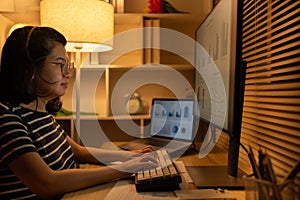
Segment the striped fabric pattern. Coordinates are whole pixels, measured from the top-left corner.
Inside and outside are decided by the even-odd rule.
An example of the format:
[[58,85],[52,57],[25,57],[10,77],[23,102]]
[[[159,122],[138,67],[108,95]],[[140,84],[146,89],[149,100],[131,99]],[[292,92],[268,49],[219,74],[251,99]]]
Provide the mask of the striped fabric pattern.
[[37,152],[52,170],[59,170],[71,168],[75,167],[74,156],[72,150],[66,139],[66,134],[60,126],[50,114],[41,112],[33,111],[19,106],[15,107],[0,103],[0,199],[37,199],[36,195],[31,192],[13,173],[8,167],[8,163],[18,156],[28,152]]

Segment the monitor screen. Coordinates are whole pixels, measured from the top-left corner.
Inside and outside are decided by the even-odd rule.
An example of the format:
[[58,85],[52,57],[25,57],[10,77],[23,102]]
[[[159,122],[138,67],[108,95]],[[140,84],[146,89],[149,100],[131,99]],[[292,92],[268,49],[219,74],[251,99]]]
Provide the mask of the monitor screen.
[[201,119],[207,120],[228,133],[232,134],[232,105],[233,101],[236,59],[236,22],[237,18],[236,13],[236,2],[231,0],[221,0],[216,6],[209,15],[199,27],[196,32],[196,38],[197,44],[195,50],[195,65],[200,73],[197,73],[196,82],[196,91],[198,99]]
[[[195,62],[195,66],[197,70],[195,81],[195,89],[198,101],[199,109],[199,128],[204,126],[209,127],[201,134],[205,135],[202,145],[199,152],[199,156],[202,157],[209,153],[216,143],[222,131],[228,134],[229,138],[228,157],[228,170],[234,177],[237,173],[238,165],[240,134],[241,130],[243,103],[245,80],[245,64],[242,60],[242,3],[237,0],[220,0],[207,17],[199,26],[196,31]],[[211,134],[214,136],[209,136]]]
[[153,136],[158,136],[170,138],[180,139],[189,141],[193,141],[193,134],[194,116],[193,112],[194,108],[194,99],[153,99],[152,104],[151,116],[151,120],[150,135]]

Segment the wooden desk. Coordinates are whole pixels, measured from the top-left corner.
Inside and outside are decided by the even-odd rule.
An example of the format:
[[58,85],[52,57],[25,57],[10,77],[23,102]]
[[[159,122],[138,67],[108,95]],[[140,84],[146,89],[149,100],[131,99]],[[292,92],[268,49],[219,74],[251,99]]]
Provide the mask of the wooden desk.
[[[209,155],[202,159],[198,159],[198,154],[194,152],[188,152],[176,160],[176,161],[180,162],[180,161],[184,163],[185,166],[200,166],[219,165],[223,165],[227,162],[226,159],[226,152],[223,152],[219,149],[214,149]],[[83,200],[90,199],[88,200],[99,199],[105,199],[109,192],[114,186],[116,182],[110,182],[112,183],[108,183],[99,185],[78,191],[73,192],[66,194],[63,198],[63,200]],[[237,200],[245,200],[245,192],[243,191],[235,191],[231,190],[228,192],[235,196]],[[187,184],[185,189],[196,189],[196,187],[191,183],[184,183]],[[87,168],[96,167],[100,167],[102,166],[88,165],[83,165],[80,167]]]

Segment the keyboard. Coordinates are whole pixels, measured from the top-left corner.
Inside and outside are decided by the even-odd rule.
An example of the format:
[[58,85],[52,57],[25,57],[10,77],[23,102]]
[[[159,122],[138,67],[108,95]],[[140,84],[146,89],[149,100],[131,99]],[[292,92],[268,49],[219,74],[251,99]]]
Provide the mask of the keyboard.
[[180,173],[173,162],[168,153],[166,149],[161,149],[156,151],[158,156],[158,161],[159,165],[157,168],[148,170],[140,171],[135,174],[135,182],[136,190],[139,192],[156,191],[171,191],[178,190],[180,189],[179,184],[182,182]]

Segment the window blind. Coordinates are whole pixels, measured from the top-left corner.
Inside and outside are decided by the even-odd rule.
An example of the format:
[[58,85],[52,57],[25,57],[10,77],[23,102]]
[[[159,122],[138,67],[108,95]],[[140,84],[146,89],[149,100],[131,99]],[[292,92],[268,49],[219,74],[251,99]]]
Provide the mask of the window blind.
[[[243,0],[243,45],[242,52],[243,60],[247,60],[247,68],[242,126],[241,143],[247,146],[251,146],[256,153],[259,148],[263,149],[270,155],[275,172],[279,176],[279,180],[287,174],[297,162],[300,158],[300,22],[300,1],[290,0],[283,1],[273,0]],[[240,162],[244,163],[249,162],[245,152],[241,150],[240,157]],[[300,180],[300,174],[298,174],[296,182],[299,184]]]

